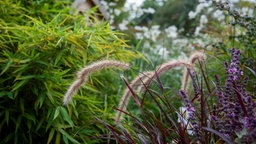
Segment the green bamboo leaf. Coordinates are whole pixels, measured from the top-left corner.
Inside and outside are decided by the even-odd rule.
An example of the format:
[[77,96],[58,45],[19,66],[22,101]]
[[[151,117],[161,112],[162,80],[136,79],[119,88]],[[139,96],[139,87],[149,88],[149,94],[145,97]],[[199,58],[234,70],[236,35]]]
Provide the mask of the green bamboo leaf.
[[51,130],[48,137],[47,144],[48,144],[52,141],[55,131],[55,129],[51,129]]
[[9,121],[10,115],[9,110],[5,110],[5,120],[7,124],[8,125],[9,125]]
[[46,118],[42,117],[39,122],[38,124],[37,122],[37,126],[36,131],[38,131],[41,127],[42,129],[42,124],[43,124],[45,119]]
[[62,135],[64,143],[67,144],[69,144],[67,137],[64,135]]
[[53,97],[53,95],[51,91],[47,91],[46,94],[53,105],[55,102],[55,101]]
[[24,105],[24,99],[21,99],[20,102],[20,109],[22,113],[23,115],[25,110]]
[[41,94],[39,94],[39,98],[35,101],[34,107],[35,109],[39,108],[39,109],[43,106],[45,99],[45,97]]
[[58,52],[58,54],[55,60],[54,65],[57,65],[63,56],[63,51],[59,51],[61,52]]
[[55,140],[55,144],[60,144],[61,135],[60,132],[57,132],[56,139]]
[[13,62],[14,61],[10,59],[6,65],[5,66],[5,67],[0,74],[0,76],[8,70]]
[[22,119],[22,115],[19,115],[18,119],[15,121],[15,125],[16,125],[15,129],[15,133],[17,133],[19,128],[20,128],[21,121]]
[[37,78],[35,79],[40,79],[44,78],[44,75],[26,75],[28,76],[23,76],[16,79],[17,80],[23,80]]
[[69,123],[69,125],[73,127],[74,125],[71,119],[68,114],[67,110],[63,107],[61,107],[60,110],[64,120]]
[[26,79],[18,82],[17,82],[14,84],[12,89],[11,92],[13,92],[20,88],[26,84],[28,84],[26,83],[30,80]]
[[71,69],[67,69],[63,71],[56,73],[60,76],[61,76],[68,73]]
[[29,120],[33,121],[34,125],[36,123],[36,119],[35,116],[28,113],[24,113],[24,115],[23,116]]
[[58,129],[58,130],[62,135],[66,137],[73,143],[79,144],[80,143],[76,140],[66,132],[62,129]]
[[56,108],[54,115],[53,120],[57,118],[59,116],[60,110],[60,106]]
[[7,96],[7,93],[9,92],[5,91],[1,91],[0,94],[0,98],[4,96]]

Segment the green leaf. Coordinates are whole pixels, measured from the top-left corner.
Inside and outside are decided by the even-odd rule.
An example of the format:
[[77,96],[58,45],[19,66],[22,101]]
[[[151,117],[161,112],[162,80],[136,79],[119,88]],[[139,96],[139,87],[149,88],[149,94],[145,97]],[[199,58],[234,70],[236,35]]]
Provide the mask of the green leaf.
[[55,131],[55,129],[51,129],[51,130],[48,137],[47,144],[48,144],[52,141]]
[[17,133],[20,128],[21,121],[22,119],[22,115],[19,115],[19,116],[15,123],[16,127],[15,129],[15,133]]
[[60,111],[60,107],[57,107],[54,114],[53,120],[57,118],[59,115]]
[[10,115],[9,110],[5,110],[5,120],[7,124],[8,125],[9,125],[9,121]]
[[61,52],[58,52],[58,54],[55,60],[54,65],[57,65],[61,59],[62,57],[63,59],[63,53],[62,55],[63,51],[59,51]]
[[36,123],[36,119],[35,116],[29,113],[24,113],[24,115],[23,116],[29,120],[33,121],[34,125]]
[[60,140],[61,136],[60,132],[57,132],[56,139],[55,140],[55,144],[60,144]]
[[44,123],[45,118],[43,117],[42,116],[40,120],[38,124],[37,122],[37,126],[36,131],[37,131],[44,126],[41,125]]
[[67,110],[63,107],[61,107],[61,110],[60,110],[64,120],[69,123],[69,125],[73,127],[74,124],[73,123],[71,119],[68,114]]
[[25,85],[29,80],[27,79],[25,80],[24,80],[17,82],[14,84],[12,89],[11,92],[13,92],[17,90],[21,87]]
[[39,108],[39,109],[43,106],[45,98],[42,94],[39,94],[39,98],[36,100],[34,105],[35,109]]
[[10,59],[6,65],[5,67],[0,74],[0,76],[7,71],[13,62],[14,61]]
[[60,133],[66,137],[73,143],[79,144],[80,143],[76,140],[66,132],[62,129],[58,129]]
[[14,99],[14,95],[10,92],[7,92],[7,94],[8,98],[13,99]]
[[6,91],[1,91],[0,94],[0,98],[7,95],[8,92]]
[[140,47],[141,49],[141,45],[143,40],[140,40],[137,44],[135,50],[138,51],[139,49]]
[[67,137],[64,135],[62,135],[64,143],[67,144],[69,144]]

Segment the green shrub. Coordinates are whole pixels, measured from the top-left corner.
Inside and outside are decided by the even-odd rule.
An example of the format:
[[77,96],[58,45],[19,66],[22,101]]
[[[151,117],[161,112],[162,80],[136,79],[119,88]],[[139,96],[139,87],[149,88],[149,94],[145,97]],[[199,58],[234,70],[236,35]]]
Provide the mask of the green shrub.
[[[1,6],[0,27],[0,49],[0,117],[1,121],[0,126],[1,131],[0,136],[0,143],[39,143],[53,143],[68,143],[93,142],[102,131],[105,131],[102,126],[95,121],[94,116],[107,118],[106,112],[113,109],[110,108],[114,101],[106,97],[109,95],[113,96],[117,91],[118,85],[115,72],[109,73],[103,72],[94,74],[95,77],[89,78],[89,85],[83,87],[79,92],[78,101],[75,100],[67,107],[62,106],[62,99],[67,89],[74,77],[74,73],[87,64],[102,59],[115,59],[128,62],[137,56],[129,49],[124,40],[117,38],[122,34],[111,31],[107,23],[94,21],[93,23],[85,20],[84,16],[73,16],[68,14],[67,2],[29,1],[11,1],[5,0],[0,2]],[[110,84],[106,92],[104,86]],[[98,81],[106,81],[103,83]]]

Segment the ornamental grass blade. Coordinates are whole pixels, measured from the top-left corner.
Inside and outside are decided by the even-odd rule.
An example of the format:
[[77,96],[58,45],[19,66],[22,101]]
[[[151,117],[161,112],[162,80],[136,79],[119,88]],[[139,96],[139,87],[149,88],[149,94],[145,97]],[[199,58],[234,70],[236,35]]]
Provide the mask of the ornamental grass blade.
[[125,128],[121,125],[119,125],[119,126],[123,132],[125,137],[128,141],[130,144],[136,144],[136,143],[132,138],[132,137]]
[[100,119],[96,117],[95,117],[98,121],[104,125],[110,132],[111,130],[111,132],[119,143],[123,144],[126,143],[121,137],[123,135],[121,131],[120,131],[114,127],[106,123]]
[[211,128],[205,127],[201,127],[204,129],[215,134],[220,137],[228,144],[234,144],[230,139],[221,133]]
[[140,108],[141,106],[141,104],[138,97],[135,93],[134,91],[124,76],[121,76],[122,81],[123,80],[130,91],[132,95],[133,96],[135,101],[138,105]]

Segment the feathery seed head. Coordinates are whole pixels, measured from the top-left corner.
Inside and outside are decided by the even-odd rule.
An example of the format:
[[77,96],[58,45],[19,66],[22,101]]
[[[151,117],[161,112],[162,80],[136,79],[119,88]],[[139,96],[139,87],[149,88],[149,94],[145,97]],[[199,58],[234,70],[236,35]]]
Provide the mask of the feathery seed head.
[[113,67],[124,69],[128,69],[129,68],[129,64],[118,61],[112,60],[103,60],[101,61],[95,62],[81,69],[77,74],[77,78],[71,85],[65,95],[63,100],[63,104],[65,105],[69,104],[68,103],[71,99],[75,93],[79,88],[79,87],[87,81],[89,75],[94,72],[104,69],[104,68]]

